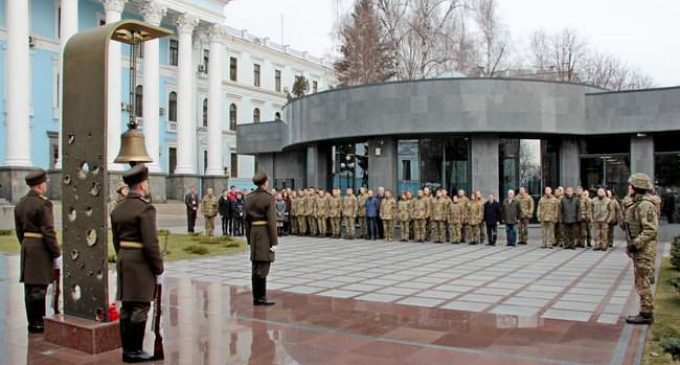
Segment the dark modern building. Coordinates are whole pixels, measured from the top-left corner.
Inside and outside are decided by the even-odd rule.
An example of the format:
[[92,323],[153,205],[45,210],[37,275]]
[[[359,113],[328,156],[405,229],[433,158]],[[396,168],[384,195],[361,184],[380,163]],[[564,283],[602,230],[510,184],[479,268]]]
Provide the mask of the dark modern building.
[[257,168],[270,172],[275,187],[385,187],[398,191],[415,189],[426,184],[445,187],[449,190],[465,189],[497,194],[510,188],[527,187],[532,195],[538,196],[544,186],[582,186],[592,189],[605,185],[620,195],[625,194],[630,172],[643,172],[653,176],[658,187],[680,187],[680,87],[619,92],[610,92],[586,85],[518,79],[478,79],[454,78],[386,83],[326,91],[296,100],[286,106],[284,121],[238,125],[238,153],[255,155]]

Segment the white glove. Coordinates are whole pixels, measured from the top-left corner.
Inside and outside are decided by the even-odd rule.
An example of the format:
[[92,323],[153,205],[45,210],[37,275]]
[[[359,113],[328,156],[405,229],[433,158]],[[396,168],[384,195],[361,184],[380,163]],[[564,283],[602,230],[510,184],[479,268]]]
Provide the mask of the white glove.
[[54,269],[61,269],[63,265],[63,263],[62,256],[58,256],[60,257],[54,259],[53,261],[53,265]]
[[272,252],[276,252],[277,250],[277,246],[270,246],[270,251]]
[[164,276],[162,273],[161,275],[157,275],[156,277],[156,281],[158,282],[162,282],[164,277]]

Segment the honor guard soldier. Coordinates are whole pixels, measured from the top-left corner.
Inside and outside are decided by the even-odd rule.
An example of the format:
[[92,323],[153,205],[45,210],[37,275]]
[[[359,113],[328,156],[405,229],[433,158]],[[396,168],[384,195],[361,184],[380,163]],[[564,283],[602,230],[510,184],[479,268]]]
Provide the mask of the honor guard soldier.
[[326,193],[323,189],[319,189],[319,195],[315,199],[314,209],[315,217],[317,221],[318,231],[318,235],[325,238],[327,234],[327,223],[329,212],[329,199],[326,195]]
[[308,192],[307,189],[304,189],[299,192],[297,203],[298,209],[297,221],[298,219],[298,231],[300,236],[307,235],[308,231],[307,224],[307,218],[305,205],[307,200],[307,196]]
[[444,234],[445,226],[447,215],[447,206],[445,198],[441,189],[436,190],[436,197],[432,203],[432,212],[431,219],[434,224],[434,243],[442,243]]
[[470,227],[471,234],[469,244],[474,245],[483,242],[481,235],[483,218],[484,218],[484,208],[482,198],[476,194],[473,194],[470,202],[468,206],[468,223]]
[[45,299],[48,285],[54,281],[54,266],[61,254],[54,227],[52,204],[44,195],[47,189],[46,171],[40,169],[26,174],[25,180],[30,190],[19,202],[15,208],[15,224],[16,234],[21,246],[20,269],[20,282],[24,283],[25,303],[29,333],[44,333],[44,317],[46,310]]
[[345,239],[354,239],[355,233],[355,224],[357,213],[357,198],[354,196],[352,187],[346,190],[346,194],[342,201],[342,215],[344,222],[346,232]]
[[268,175],[263,172],[257,172],[253,178],[253,182],[257,187],[255,191],[246,196],[245,207],[246,231],[247,241],[250,247],[250,257],[252,265],[252,282],[253,304],[257,306],[270,306],[276,304],[267,300],[266,293],[266,280],[275,257],[274,246],[278,245],[277,228],[277,223],[274,198],[268,191]]
[[518,244],[522,245],[526,245],[528,240],[528,225],[530,221],[534,214],[534,201],[532,197],[527,193],[525,188],[521,187],[518,194],[517,199],[520,203],[520,206],[522,211],[522,215],[518,225],[519,231],[519,237]]
[[640,311],[638,315],[627,317],[626,322],[632,324],[652,324],[654,320],[653,315],[653,308],[654,300],[650,280],[654,272],[656,260],[657,247],[658,221],[657,210],[653,199],[649,193],[653,188],[651,180],[646,174],[636,173],[629,178],[628,184],[633,188],[632,201],[625,214],[625,225],[628,241],[626,251],[633,261],[634,267],[634,283],[640,298]]
[[117,299],[123,303],[120,312],[120,333],[123,352],[122,358],[124,362],[132,363],[152,361],[154,356],[143,351],[143,342],[150,303],[154,297],[158,276],[163,273],[164,267],[157,236],[155,207],[145,197],[151,192],[148,180],[148,169],[141,163],[123,173],[123,181],[131,188],[125,199],[116,206],[111,214],[111,227],[114,247],[117,257]]
[[541,225],[542,231],[542,248],[552,249],[556,243],[555,234],[555,228],[558,221],[560,208],[560,202],[552,193],[552,189],[549,187],[545,187],[543,196],[539,201],[537,211],[537,218]]
[[368,198],[367,190],[364,186],[360,188],[360,193],[357,199],[357,212],[359,227],[359,237],[364,239],[368,239],[367,219],[366,212],[366,202]]
[[447,222],[449,226],[449,233],[450,239],[452,244],[457,244],[461,243],[462,237],[463,221],[463,217],[465,214],[464,208],[464,204],[460,201],[458,196],[454,196],[451,204],[447,213]]
[[314,188],[310,188],[304,204],[305,210],[305,216],[307,217],[309,236],[318,236],[318,228],[317,221],[315,215],[315,209],[317,194]]
[[595,247],[592,251],[606,251],[608,247],[608,239],[607,237],[609,225],[613,219],[614,213],[611,206],[609,198],[606,197],[606,191],[601,187],[597,192],[597,197],[592,200],[593,211],[592,218],[595,229]]

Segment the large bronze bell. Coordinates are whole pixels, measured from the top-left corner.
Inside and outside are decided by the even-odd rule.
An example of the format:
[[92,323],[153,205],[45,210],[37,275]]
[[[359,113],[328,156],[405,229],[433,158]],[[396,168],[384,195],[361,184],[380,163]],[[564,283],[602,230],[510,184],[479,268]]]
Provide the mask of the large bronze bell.
[[131,128],[121,135],[121,145],[119,153],[114,162],[117,163],[129,163],[133,164],[138,163],[153,162],[152,158],[148,154],[145,144],[145,138],[143,133],[137,128]]

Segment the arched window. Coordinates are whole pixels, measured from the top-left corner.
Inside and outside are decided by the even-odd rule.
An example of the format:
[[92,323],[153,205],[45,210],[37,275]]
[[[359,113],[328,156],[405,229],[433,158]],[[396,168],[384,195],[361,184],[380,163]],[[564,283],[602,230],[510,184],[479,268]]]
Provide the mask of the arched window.
[[277,121],[281,120],[281,116],[280,112],[276,112],[275,115],[275,120]]
[[138,118],[143,116],[143,86],[139,85],[135,88],[135,114]]
[[202,119],[203,123],[203,127],[207,127],[208,123],[208,100],[207,98],[203,100],[203,114]]
[[253,122],[256,123],[260,123],[260,112],[259,108],[255,108],[253,111]]
[[176,122],[177,120],[177,93],[172,91],[169,95],[168,110],[168,120],[171,121]]
[[231,103],[229,109],[229,129],[232,131],[236,131],[237,127],[237,106],[233,103]]

